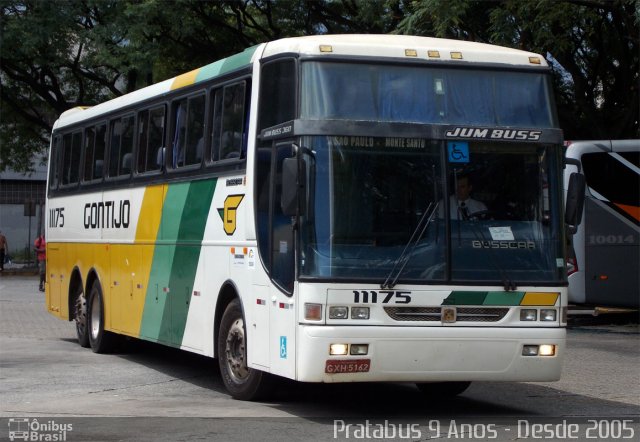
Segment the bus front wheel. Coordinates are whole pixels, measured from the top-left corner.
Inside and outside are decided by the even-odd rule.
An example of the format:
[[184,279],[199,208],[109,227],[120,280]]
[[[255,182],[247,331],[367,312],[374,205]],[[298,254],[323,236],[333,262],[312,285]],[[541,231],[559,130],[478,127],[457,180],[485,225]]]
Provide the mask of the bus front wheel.
[[471,382],[435,382],[431,383],[416,383],[416,385],[421,392],[426,396],[435,398],[439,397],[441,398],[454,397],[462,393],[470,386]]
[[104,329],[104,303],[100,284],[96,281],[93,285],[89,294],[87,310],[87,327],[89,344],[94,353],[106,353],[112,351],[115,346],[116,340],[116,335]]
[[245,324],[239,300],[235,298],[226,308],[221,321],[218,335],[217,346],[218,360],[222,379],[226,388],[233,398],[241,400],[255,400],[268,395],[269,385],[268,373],[247,367],[247,354],[246,350],[247,344]]

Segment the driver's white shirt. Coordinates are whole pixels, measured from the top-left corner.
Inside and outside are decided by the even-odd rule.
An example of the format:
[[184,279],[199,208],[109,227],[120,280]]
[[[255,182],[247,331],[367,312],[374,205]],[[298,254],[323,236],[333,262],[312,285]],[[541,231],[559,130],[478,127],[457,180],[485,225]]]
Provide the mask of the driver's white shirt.
[[[466,207],[468,215],[471,216],[475,213],[487,210],[487,206],[483,203],[477,200],[470,198],[463,201],[457,199],[456,195],[451,195],[449,203],[450,207],[450,213],[451,219],[463,219],[462,212],[459,210],[464,202],[464,207]],[[441,201],[439,209],[439,216],[443,218],[444,208]]]

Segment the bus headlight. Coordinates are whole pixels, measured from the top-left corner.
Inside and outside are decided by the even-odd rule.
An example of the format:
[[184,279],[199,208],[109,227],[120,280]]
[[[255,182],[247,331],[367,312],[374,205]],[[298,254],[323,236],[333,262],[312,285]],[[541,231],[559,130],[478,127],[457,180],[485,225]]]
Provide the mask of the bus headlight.
[[523,345],[522,356],[555,356],[556,352],[556,346],[552,344],[543,344],[539,345]]
[[537,310],[535,309],[522,309],[520,312],[520,320],[523,321],[536,321],[537,319]]
[[554,309],[541,309],[540,312],[540,321],[556,321],[557,319],[557,311]]
[[554,356],[556,347],[555,345],[545,344],[539,346],[539,355],[542,356]]
[[368,344],[351,344],[350,347],[350,354],[353,355],[367,355],[368,353]]
[[332,355],[347,355],[348,351],[348,344],[330,344],[329,354]]
[[329,308],[329,319],[347,319],[348,317],[348,307],[344,306],[332,306],[330,307]]
[[369,319],[370,313],[369,307],[352,307],[351,310],[351,318],[354,319]]

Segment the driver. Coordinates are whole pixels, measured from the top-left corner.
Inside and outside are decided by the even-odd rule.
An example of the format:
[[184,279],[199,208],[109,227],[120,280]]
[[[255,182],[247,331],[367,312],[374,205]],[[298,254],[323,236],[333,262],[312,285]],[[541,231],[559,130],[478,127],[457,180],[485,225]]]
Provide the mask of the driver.
[[[470,181],[469,175],[462,174],[458,174],[456,178],[456,183],[455,194],[450,196],[449,205],[451,219],[464,220],[474,216],[477,213],[487,211],[487,206],[483,203],[470,197],[473,187]],[[443,218],[444,207],[440,203],[439,216]]]

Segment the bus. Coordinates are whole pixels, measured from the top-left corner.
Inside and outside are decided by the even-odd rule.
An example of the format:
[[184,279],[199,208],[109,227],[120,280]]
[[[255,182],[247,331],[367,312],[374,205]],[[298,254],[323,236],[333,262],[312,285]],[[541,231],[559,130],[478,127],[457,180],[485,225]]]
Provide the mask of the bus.
[[593,140],[567,143],[565,181],[571,173],[584,173],[587,188],[584,205],[583,221],[572,238],[572,246],[568,254],[569,302],[585,306],[631,308],[637,309],[640,305],[640,279],[637,272],[640,267],[640,140]]
[[[319,383],[396,381],[416,383],[424,393],[456,395],[474,381],[550,381],[559,379],[565,348],[567,288],[565,245],[568,227],[576,218],[563,212],[563,141],[553,102],[550,69],[541,55],[483,44],[412,36],[366,35],[320,35],[277,40],[251,47],[241,53],[93,107],[71,109],[60,116],[52,131],[47,207],[47,311],[74,324],[79,344],[98,353],[112,351],[122,337],[138,338],[218,359],[223,384],[234,398],[248,400],[264,397],[280,378]],[[471,198],[478,203],[472,212],[457,205]]]

